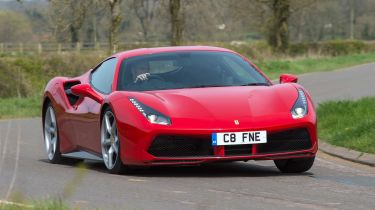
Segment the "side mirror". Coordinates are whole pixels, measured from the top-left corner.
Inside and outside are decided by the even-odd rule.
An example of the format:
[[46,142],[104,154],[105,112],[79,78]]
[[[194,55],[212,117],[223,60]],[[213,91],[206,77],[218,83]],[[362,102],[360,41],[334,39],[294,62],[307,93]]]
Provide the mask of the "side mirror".
[[283,74],[281,75],[280,76],[280,81],[279,79],[280,84],[287,83],[297,83],[298,81],[298,77],[294,75],[290,74]]
[[71,90],[72,94],[82,97],[88,97],[94,100],[99,103],[102,103],[103,101],[102,97],[93,90],[89,84],[78,84],[73,86],[72,85]]

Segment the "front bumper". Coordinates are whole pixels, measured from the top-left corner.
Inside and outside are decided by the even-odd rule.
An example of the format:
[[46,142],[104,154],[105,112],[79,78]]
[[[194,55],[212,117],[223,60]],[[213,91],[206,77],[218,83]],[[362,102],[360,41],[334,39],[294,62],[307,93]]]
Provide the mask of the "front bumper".
[[[128,131],[133,129],[133,132],[120,133],[120,139],[125,139],[121,143],[121,158],[124,164],[135,165],[185,165],[198,164],[221,161],[262,160],[269,160],[310,157],[315,156],[318,148],[315,123],[305,122],[277,127],[260,128],[257,130],[267,130],[268,134],[268,142],[264,144],[241,145],[231,146],[211,146],[211,136],[212,132],[217,132],[217,129],[201,130],[161,129],[156,129],[145,132],[134,128],[128,127]],[[232,128],[227,130],[222,130],[219,132],[233,131]]]

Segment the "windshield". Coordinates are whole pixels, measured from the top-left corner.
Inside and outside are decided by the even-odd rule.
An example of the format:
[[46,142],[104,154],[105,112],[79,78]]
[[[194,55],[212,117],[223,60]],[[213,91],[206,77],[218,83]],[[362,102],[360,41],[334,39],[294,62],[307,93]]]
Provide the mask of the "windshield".
[[118,90],[139,91],[162,90],[172,89],[191,88],[217,87],[228,86],[241,86],[264,85],[269,85],[268,80],[261,75],[258,71],[241,57],[235,54],[226,52],[198,51],[191,51],[187,52],[182,52],[164,53],[140,56],[135,57],[123,60],[120,67],[120,71],[118,81]]

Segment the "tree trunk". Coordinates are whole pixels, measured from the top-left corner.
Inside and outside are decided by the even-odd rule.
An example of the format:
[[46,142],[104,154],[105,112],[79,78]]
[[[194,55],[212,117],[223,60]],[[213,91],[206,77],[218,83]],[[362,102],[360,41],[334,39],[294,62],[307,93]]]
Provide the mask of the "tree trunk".
[[301,14],[299,18],[297,32],[297,39],[299,43],[303,42],[304,37],[303,30],[304,25],[306,24],[304,16],[305,16],[305,11],[306,10],[302,9]]
[[350,1],[350,5],[349,3],[350,7],[350,39],[353,40],[354,38],[354,32],[355,16],[355,1],[351,0]]
[[[145,22],[144,21],[146,20],[141,20],[141,26],[142,28],[144,41],[146,41],[147,43],[148,39],[148,29]],[[147,25],[149,25],[148,23]]]
[[272,11],[273,15],[270,21],[269,28],[267,36],[268,36],[268,41],[269,45],[273,47],[276,51],[282,52],[286,51],[289,45],[289,31],[288,20],[290,16],[290,0],[273,0],[272,5]]
[[69,28],[70,28],[71,40],[71,45],[74,46],[75,46],[76,43],[79,42],[79,30],[80,29],[76,28],[72,23]]
[[120,24],[122,20],[122,18],[120,13],[120,9],[121,1],[123,0],[109,0],[110,11],[111,15],[111,20],[109,33],[109,53],[115,53],[116,47],[117,44],[118,46],[118,33]]
[[182,37],[183,25],[183,21],[181,17],[180,10],[181,4],[180,0],[170,0],[169,5],[170,12],[171,18],[171,45],[173,46],[177,46],[182,44]]

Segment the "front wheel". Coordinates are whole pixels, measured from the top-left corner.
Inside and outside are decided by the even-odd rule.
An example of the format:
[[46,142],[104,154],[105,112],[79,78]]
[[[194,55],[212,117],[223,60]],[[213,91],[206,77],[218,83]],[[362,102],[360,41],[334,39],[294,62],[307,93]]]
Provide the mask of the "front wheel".
[[302,158],[290,159],[274,160],[274,162],[276,166],[281,172],[286,173],[300,173],[308,171],[312,166],[314,162],[315,158],[315,155],[314,157]]
[[107,108],[104,113],[102,120],[101,129],[101,141],[102,155],[105,165],[109,172],[117,174],[125,170],[125,168],[120,158],[120,144],[118,136],[118,131],[115,117],[111,109]]

